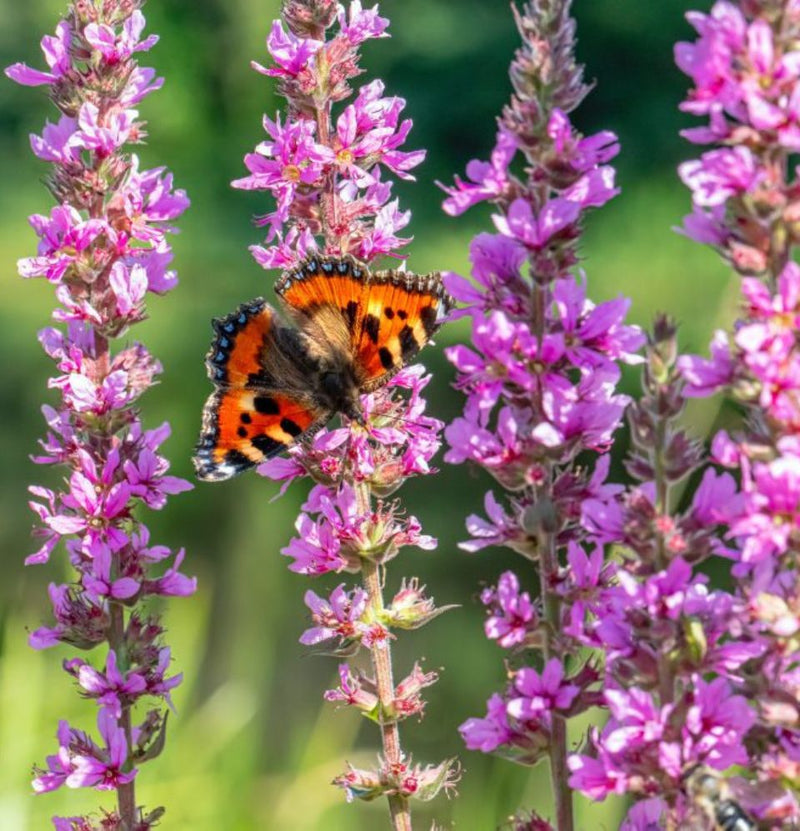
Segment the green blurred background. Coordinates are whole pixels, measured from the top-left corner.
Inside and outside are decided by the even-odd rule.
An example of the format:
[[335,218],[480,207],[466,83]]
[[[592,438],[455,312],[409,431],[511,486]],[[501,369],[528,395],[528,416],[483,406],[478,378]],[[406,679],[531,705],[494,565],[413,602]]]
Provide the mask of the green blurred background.
[[[164,828],[243,831],[254,829],[377,829],[387,826],[385,804],[349,805],[329,783],[345,764],[372,765],[377,749],[378,731],[355,715],[322,703],[321,693],[335,682],[336,660],[306,656],[297,639],[306,624],[303,591],[327,592],[339,582],[335,574],[314,582],[290,573],[278,552],[290,537],[305,485],[296,485],[276,503],[274,483],[249,475],[176,497],[163,513],[146,517],[158,542],[188,548],[187,567],[200,578],[197,596],[170,602],[165,618],[177,668],[185,673],[165,753],[142,770],[136,789],[139,803],[167,806]],[[150,304],[151,318],[134,332],[164,363],[163,381],[142,400],[147,425],[170,420],[174,434],[165,447],[175,473],[192,479],[190,456],[209,386],[202,363],[210,335],[209,319],[260,293],[270,294],[273,278],[251,260],[246,246],[260,240],[250,216],[268,208],[264,195],[232,191],[229,181],[243,174],[242,156],[262,139],[261,114],[276,112],[272,82],[249,69],[249,60],[266,61],[264,37],[278,9],[278,0],[150,0],[144,12],[161,41],[143,62],[156,67],[167,83],[141,106],[151,137],[139,151],[146,166],[168,165],[193,201],[174,243],[180,286]],[[51,814],[75,814],[97,806],[97,793],[65,790],[36,798],[29,793],[29,768],[52,751],[59,717],[90,727],[96,707],[79,699],[59,664],[69,650],[35,653],[26,646],[26,630],[50,620],[46,583],[66,578],[63,555],[45,567],[23,568],[22,560],[32,549],[26,488],[29,482],[55,484],[58,474],[28,461],[44,428],[38,408],[56,397],[45,386],[53,368],[34,338],[53,308],[51,286],[18,278],[14,262],[35,250],[26,215],[50,210],[50,198],[40,183],[46,167],[29,152],[27,135],[55,116],[44,93],[2,81],[0,85],[0,252],[0,354],[4,357],[0,399],[0,625],[0,829],[47,829]],[[692,151],[676,134],[688,121],[676,111],[687,83],[672,64],[672,42],[692,35],[683,18],[689,2],[643,3],[639,0],[576,0],[580,58],[598,87],[574,118],[584,132],[613,128],[621,137],[620,197],[589,218],[584,248],[591,297],[632,296],[631,320],[645,325],[656,310],[667,309],[680,318],[685,349],[702,350],[713,328],[731,319],[735,289],[715,255],[673,233],[689,202],[673,168]],[[546,767],[529,770],[464,750],[455,727],[469,716],[483,714],[487,696],[503,684],[503,653],[484,639],[477,590],[508,567],[527,568],[504,550],[467,556],[456,548],[467,512],[479,511],[488,481],[473,471],[445,466],[437,478],[410,482],[401,493],[406,505],[441,542],[436,552],[407,551],[390,565],[388,592],[406,575],[419,575],[439,602],[463,604],[422,631],[401,635],[394,650],[398,678],[421,656],[429,668],[444,667],[440,683],[429,690],[427,718],[402,725],[403,744],[421,763],[459,754],[465,767],[459,797],[418,807],[415,828],[494,829],[521,804],[550,812]],[[506,68],[518,41],[507,3],[497,0],[385,0],[380,7],[392,20],[392,39],[366,44],[364,80],[380,76],[391,94],[404,96],[415,125],[409,146],[429,149],[416,183],[397,186],[404,206],[414,209],[410,268],[466,270],[469,238],[489,225],[489,211],[476,209],[456,221],[443,215],[436,180],[449,181],[473,156],[486,157],[493,143],[495,116],[510,95]],[[37,41],[55,27],[63,2],[0,0],[0,63],[43,64]],[[465,327],[452,324],[423,358],[436,375],[430,397],[433,414],[454,418],[460,406],[441,347],[466,337]],[[596,806],[579,799],[578,828],[617,829],[625,808],[620,802]],[[692,410],[698,431],[707,429],[716,411]],[[626,390],[636,391],[636,374],[626,373]]]

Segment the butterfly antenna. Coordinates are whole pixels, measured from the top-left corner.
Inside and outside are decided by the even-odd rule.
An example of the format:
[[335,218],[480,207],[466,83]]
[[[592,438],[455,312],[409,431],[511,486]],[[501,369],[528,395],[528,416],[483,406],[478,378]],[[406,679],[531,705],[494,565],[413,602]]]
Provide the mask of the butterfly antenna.
[[427,426],[423,422],[405,418],[401,416],[393,415],[386,415],[381,417],[389,421],[394,421],[398,422],[414,427],[424,428]]

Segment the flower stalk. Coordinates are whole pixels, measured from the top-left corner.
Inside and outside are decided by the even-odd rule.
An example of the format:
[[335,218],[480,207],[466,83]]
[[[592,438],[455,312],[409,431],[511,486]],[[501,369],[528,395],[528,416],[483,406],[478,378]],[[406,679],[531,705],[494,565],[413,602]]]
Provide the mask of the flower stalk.
[[[691,142],[714,147],[679,167],[680,176],[692,191],[693,213],[684,220],[684,234],[712,247],[742,276],[743,309],[732,334],[715,333],[710,359],[677,355],[676,326],[666,318],[657,319],[644,372],[644,396],[629,412],[634,448],[627,468],[640,483],[615,504],[588,505],[587,518],[601,537],[631,551],[618,573],[619,585],[607,589],[594,630],[606,653],[605,699],[612,714],[607,726],[593,735],[591,754],[572,756],[573,785],[594,798],[627,792],[637,799],[622,827],[627,831],[650,827],[683,828],[723,822],[696,793],[700,775],[748,827],[787,828],[797,824],[796,755],[800,690],[796,682],[798,613],[797,498],[796,333],[800,272],[791,258],[798,239],[793,222],[797,183],[786,162],[800,146],[796,120],[800,54],[796,49],[800,12],[792,0],[715,2],[710,14],[689,13],[699,39],[676,45],[676,61],[695,83],[681,109],[709,120],[683,133]],[[745,414],[734,433],[722,431],[711,440],[710,453],[675,426],[688,398],[725,391]],[[715,589],[696,565],[716,555],[731,569],[733,591]],[[668,504],[669,488],[696,471],[703,474],[686,508],[678,512]]]
[[[620,361],[635,363],[643,338],[639,330],[623,323],[628,301],[623,298],[596,306],[587,299],[584,273],[575,274],[583,215],[616,196],[613,168],[605,164],[617,153],[616,137],[607,132],[583,138],[567,117],[589,91],[574,60],[575,25],[569,14],[570,2],[538,0],[513,9],[523,43],[509,70],[515,94],[499,122],[497,141],[489,162],[470,162],[467,178],[446,189],[445,211],[456,216],[478,202],[489,201],[498,209],[493,219],[499,234],[480,234],[472,243],[473,281],[451,274],[446,285],[472,319],[472,345],[449,348],[447,355],[459,372],[456,386],[468,396],[463,415],[447,427],[448,462],[475,462],[490,472],[505,492],[505,506],[490,492],[485,499],[488,520],[472,515],[466,522],[473,539],[461,546],[471,552],[489,545],[506,545],[537,564],[539,596],[534,603],[514,572],[507,572],[481,597],[489,611],[485,634],[517,655],[507,690],[489,699],[487,717],[469,720],[459,728],[468,746],[531,765],[549,756],[557,831],[573,831],[574,819],[567,764],[568,751],[567,720],[599,702],[597,665],[580,657],[587,640],[584,625],[613,569],[603,567],[603,551],[582,523],[582,505],[596,498],[611,498],[620,488],[605,483],[609,460],[604,457],[628,399],[615,393]],[[542,672],[529,666],[524,654],[531,648],[542,652]],[[593,473],[575,462],[579,453],[595,453]],[[550,825],[536,815],[523,821],[538,828]],[[522,176],[514,172],[521,155]]]
[[107,650],[98,664],[74,656],[63,663],[82,695],[97,702],[99,741],[61,720],[58,730],[59,753],[47,757],[47,768],[35,768],[34,790],[40,794],[63,786],[116,792],[116,808],[97,817],[53,817],[57,831],[143,831],[155,827],[165,809],[144,810],[137,802],[135,787],[140,765],[160,754],[166,739],[166,711],[151,707],[139,723],[134,723],[134,705],[146,696],[171,704],[170,693],[181,681],[181,674],[168,676],[171,657],[159,620],[147,607],[152,596],[186,596],[194,593],[197,582],[178,571],[185,553],[150,543],[149,531],[139,517],[143,507],[160,511],[169,496],[190,489],[189,483],[167,474],[169,463],[157,450],[169,434],[169,425],[146,431],[140,421],[137,400],[155,381],[161,366],[141,344],[119,345],[132,326],[144,319],[147,293],[164,294],[176,285],[167,234],[174,230],[170,224],[189,204],[184,191],[173,190],[171,176],[164,168],[144,169],[129,146],[142,143],[146,128],[135,107],[162,83],[152,69],[140,67],[135,56],[156,44],[157,36],[142,37],[145,21],[138,2],[74,3],[52,35],[41,41],[48,72],[17,63],[5,70],[10,79],[27,86],[46,86],[60,118],[30,139],[34,154],[53,165],[45,182],[58,203],[48,215],[32,215],[29,221],[39,237],[38,255],[19,260],[19,273],[26,278],[44,278],[56,289],[55,327],[43,329],[38,338],[59,372],[48,384],[60,394],[59,407],[43,407],[49,431],[34,462],[64,467],[67,487],[59,491],[33,485],[31,507],[40,521],[34,532],[42,546],[25,563],[44,563],[62,546],[75,570],[69,583],[49,586],[56,624],[35,630],[28,639],[36,650],[63,643],[80,650]]
[[[385,641],[375,641],[370,650],[372,664],[378,695],[378,721],[381,732],[383,755],[389,769],[400,769],[405,755],[401,749],[399,725],[394,707],[395,689],[389,639]],[[379,565],[371,561],[365,561],[362,567],[362,578],[373,612],[378,620],[384,613],[384,604]],[[408,831],[412,828],[409,801],[403,793],[388,794],[388,802],[392,820],[393,828]]]
[[[411,831],[410,798],[426,800],[452,789],[459,773],[453,759],[431,766],[413,765],[400,740],[400,720],[424,712],[421,690],[435,682],[437,673],[424,673],[417,663],[408,676],[396,684],[390,644],[399,631],[420,627],[442,612],[415,579],[404,580],[388,605],[383,595],[387,564],[408,544],[431,550],[436,544],[392,496],[409,476],[434,473],[429,463],[439,447],[442,423],[426,415],[422,392],[429,379],[420,365],[401,369],[387,384],[361,397],[362,419],[343,418],[341,427],[323,430],[290,448],[288,458],[275,458],[260,466],[259,473],[287,484],[305,475],[315,483],[296,525],[298,536],[281,552],[292,558],[291,570],[313,576],[335,571],[361,575],[362,586],[347,590],[342,583],[325,599],[308,590],[305,598],[315,625],[301,636],[301,642],[349,660],[362,648],[370,652],[373,677],[367,677],[345,662],[339,666],[340,687],[325,692],[325,699],[354,707],[380,727],[382,754],[377,770],[350,767],[333,782],[344,790],[348,800],[386,798],[394,831]],[[391,197],[390,175],[412,180],[410,171],[424,159],[424,152],[401,150],[412,123],[399,117],[406,102],[384,95],[384,84],[377,79],[360,87],[353,101],[350,80],[360,74],[360,46],[366,39],[387,37],[388,20],[354,0],[347,9],[330,0],[286,0],[280,21],[274,22],[266,44],[275,66],[252,65],[261,73],[278,78],[279,91],[287,100],[285,119],[264,120],[270,139],[244,158],[251,175],[232,183],[235,187],[270,191],[276,208],[258,221],[268,229],[264,245],[252,247],[253,256],[265,268],[291,268],[315,251],[333,257],[353,256],[369,267],[385,256],[401,257],[396,251],[411,241],[397,234],[411,219]]]

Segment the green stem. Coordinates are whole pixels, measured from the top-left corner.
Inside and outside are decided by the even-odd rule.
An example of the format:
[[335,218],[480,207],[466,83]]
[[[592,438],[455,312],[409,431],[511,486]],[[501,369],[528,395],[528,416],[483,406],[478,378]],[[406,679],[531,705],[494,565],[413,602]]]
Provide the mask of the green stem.
[[[546,626],[544,653],[545,662],[554,656],[553,641],[561,625],[561,599],[552,589],[552,578],[558,573],[558,557],[554,533],[546,529],[545,523],[550,520],[540,517],[537,535],[538,541],[540,590]],[[557,831],[574,831],[574,820],[572,794],[568,784],[569,773],[567,765],[567,729],[565,717],[553,712],[549,747],[550,771],[556,813]],[[541,349],[544,337],[549,286],[534,282],[533,289],[533,330]],[[540,501],[551,501],[550,490],[553,474],[552,464],[548,464],[545,476],[546,486],[535,494]]]
[[[569,773],[567,763],[567,731],[565,718],[561,714],[551,713],[552,724],[549,751],[551,780],[556,810],[557,831],[574,831],[574,816],[571,790],[568,785]],[[555,656],[553,646],[554,635],[560,629],[561,603],[560,598],[551,588],[553,576],[558,572],[558,562],[554,534],[543,529],[538,533],[539,543],[540,587],[547,630],[544,649],[545,662]]]
[[[399,727],[396,718],[386,716],[392,711],[395,687],[393,677],[390,642],[387,640],[374,643],[370,650],[379,701],[379,720],[384,758],[387,765],[394,770],[398,770],[403,763],[403,755],[400,742]],[[384,608],[380,569],[379,565],[370,559],[364,559],[362,565],[362,578],[368,597],[369,605],[376,617],[381,614]],[[394,794],[387,797],[394,831],[412,831],[412,825],[409,801],[404,795]],[[362,515],[368,512],[371,506],[371,498],[369,485],[355,483],[359,511]]]
[[[110,623],[108,639],[111,649],[115,652],[118,665],[123,673],[127,665],[127,658],[124,645],[124,609],[119,603],[111,601],[109,605]],[[133,779],[130,783],[117,785],[118,803],[118,809],[123,831],[133,831],[136,825],[136,809],[135,784]],[[130,705],[122,705],[122,712],[117,724],[125,731],[129,755],[132,745],[132,731]]]

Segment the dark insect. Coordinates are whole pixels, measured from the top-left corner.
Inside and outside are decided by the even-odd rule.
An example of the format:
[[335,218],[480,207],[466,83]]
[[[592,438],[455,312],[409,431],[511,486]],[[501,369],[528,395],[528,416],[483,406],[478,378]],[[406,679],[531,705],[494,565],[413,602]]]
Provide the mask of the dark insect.
[[756,831],[757,825],[733,798],[725,778],[710,769],[701,767],[692,772],[686,779],[686,791],[696,807],[703,812],[707,819],[714,823],[713,828],[717,831]]

